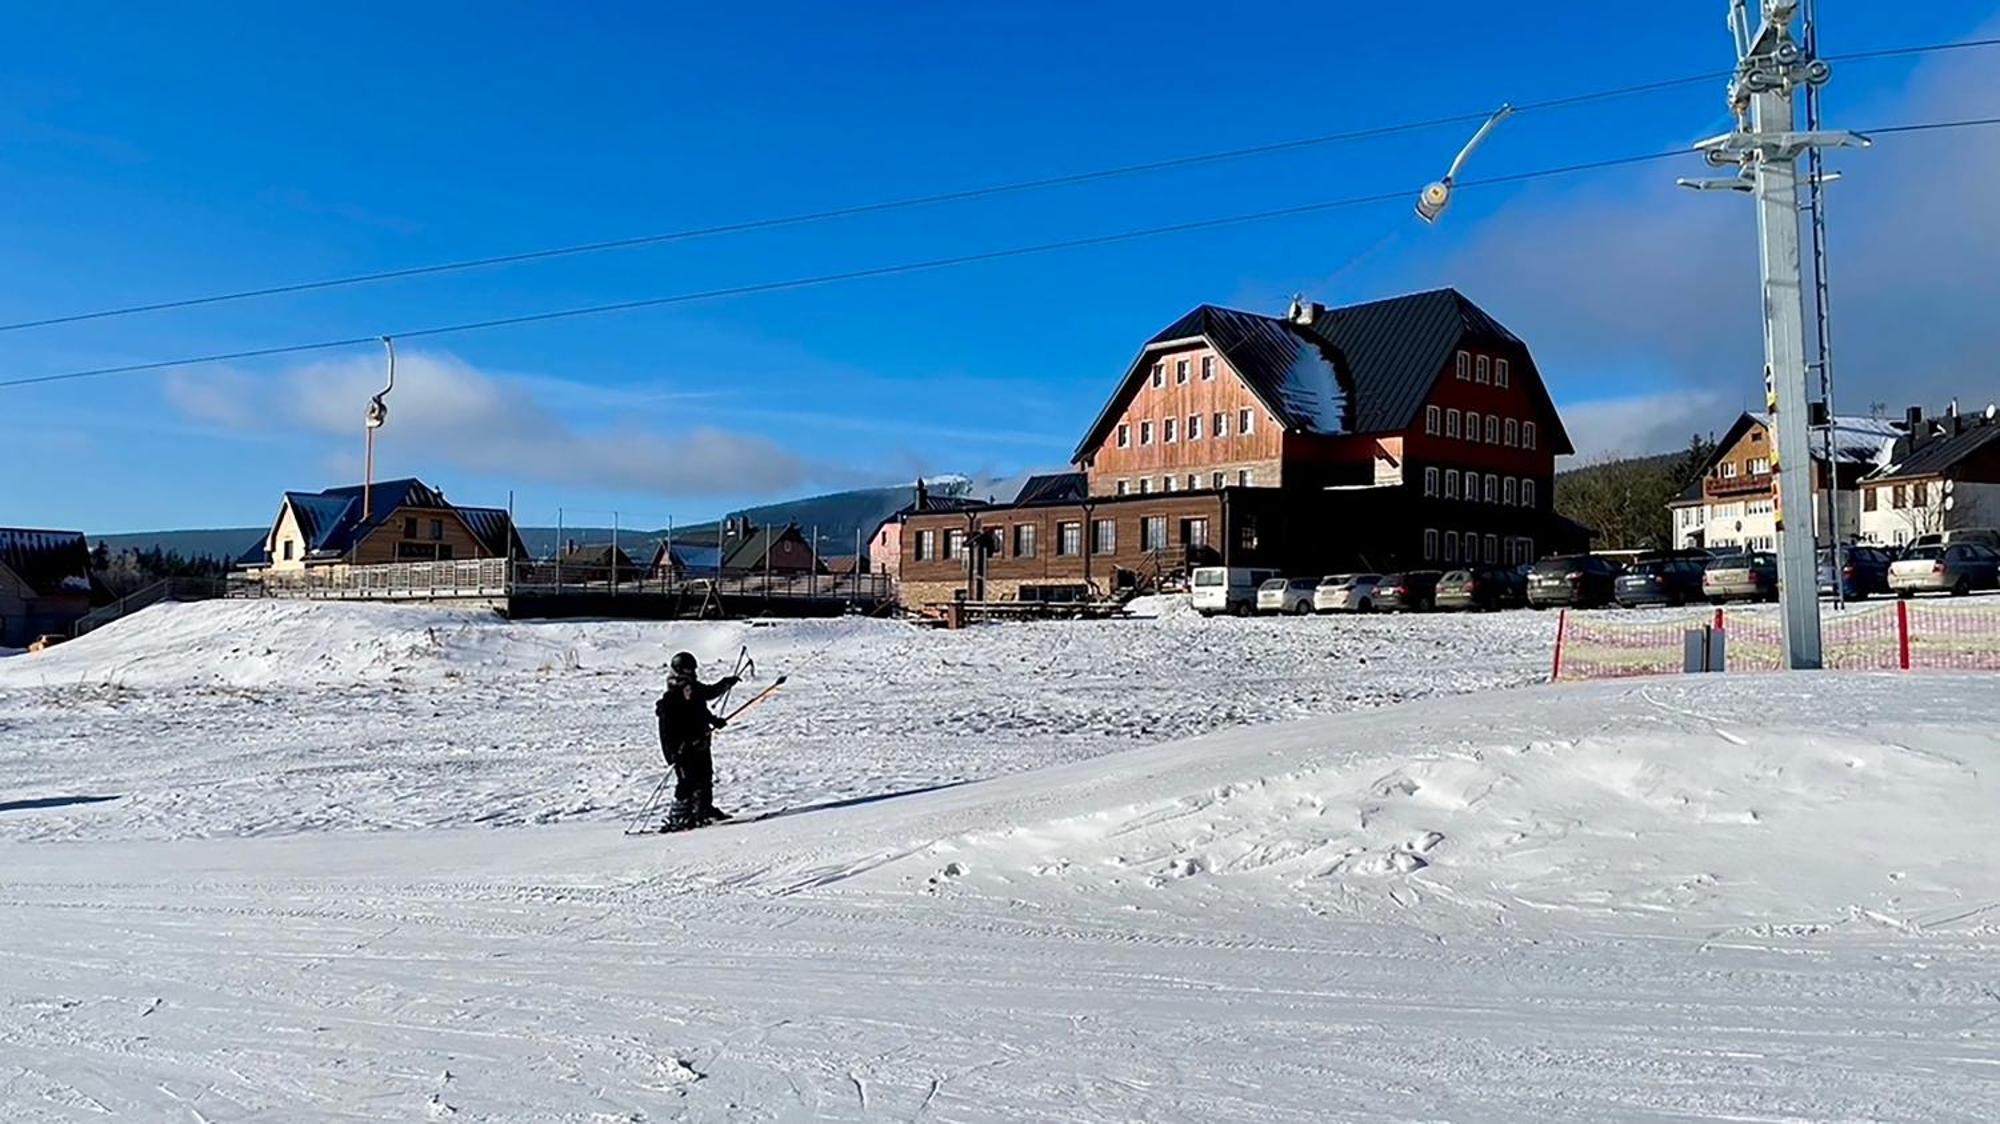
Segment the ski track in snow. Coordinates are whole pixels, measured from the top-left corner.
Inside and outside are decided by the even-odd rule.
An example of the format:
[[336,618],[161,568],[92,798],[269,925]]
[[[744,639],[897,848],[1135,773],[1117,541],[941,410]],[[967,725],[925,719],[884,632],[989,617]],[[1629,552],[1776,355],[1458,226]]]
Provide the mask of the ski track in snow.
[[[0,803],[118,794],[119,800],[0,810],[0,1115],[7,1119],[365,1120],[1993,1120],[2000,1089],[2000,696],[1990,676],[1713,676],[1494,692],[1540,676],[1551,617],[1209,622],[1186,618],[923,633],[886,623],[503,625],[466,614],[369,606],[197,606],[146,614],[54,653],[0,663]],[[627,838],[616,829],[652,787],[650,695],[676,647],[725,662],[743,642],[793,685],[717,742],[725,792],[745,808],[885,794],[979,776],[977,783],[676,836]]]

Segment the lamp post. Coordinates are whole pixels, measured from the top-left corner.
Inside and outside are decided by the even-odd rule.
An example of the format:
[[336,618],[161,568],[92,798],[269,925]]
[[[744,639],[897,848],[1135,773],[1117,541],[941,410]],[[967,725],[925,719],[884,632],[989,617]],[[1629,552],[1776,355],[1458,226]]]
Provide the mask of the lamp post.
[[1479,129],[1461,150],[1442,179],[1426,186],[1420,194],[1416,207],[1417,215],[1427,223],[1435,223],[1449,205],[1457,177],[1472,154],[1486,139],[1496,127],[1515,112],[1510,104],[1503,104]]
[[396,355],[392,337],[382,336],[381,340],[387,351],[387,382],[384,388],[371,398],[365,412],[365,442],[363,503],[362,519],[365,524],[372,516],[372,482],[376,431],[385,424],[388,412],[384,398],[395,386]]

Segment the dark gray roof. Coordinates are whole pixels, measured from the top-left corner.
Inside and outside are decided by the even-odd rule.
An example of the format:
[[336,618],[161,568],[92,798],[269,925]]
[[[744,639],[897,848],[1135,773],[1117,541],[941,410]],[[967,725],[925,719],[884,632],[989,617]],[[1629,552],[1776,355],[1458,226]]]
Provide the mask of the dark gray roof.
[[1079,472],[1030,476],[1015,498],[1014,504],[1018,506],[1039,503],[1075,503],[1088,497],[1087,475]]
[[[1453,352],[1470,343],[1507,353],[1522,370],[1523,384],[1539,401],[1551,449],[1560,455],[1574,451],[1525,343],[1457,290],[1445,288],[1317,312],[1312,324],[1206,305],[1199,306],[1151,338],[1077,449],[1077,460],[1104,438],[1138,381],[1148,372],[1148,351],[1170,340],[1206,337],[1267,409],[1288,429],[1324,433],[1381,433],[1411,429]],[[1302,358],[1323,358],[1324,364],[1301,363]]]
[[48,596],[63,593],[88,594],[91,590],[90,576],[91,564],[89,548],[84,535],[80,532],[15,528],[0,528],[0,562],[39,596]]
[[752,533],[734,544],[724,544],[722,569],[730,571],[759,569],[763,567],[770,552],[781,540],[795,538],[803,542],[803,535],[795,523],[780,528],[768,526],[756,528]]
[[[1869,478],[1879,480],[1946,474],[1962,462],[2000,442],[2000,423],[1983,417],[1935,420],[1924,424],[1932,433],[1912,449],[1909,436],[1898,439],[1886,465]],[[1958,432],[1953,432],[1953,421],[1960,423]]]

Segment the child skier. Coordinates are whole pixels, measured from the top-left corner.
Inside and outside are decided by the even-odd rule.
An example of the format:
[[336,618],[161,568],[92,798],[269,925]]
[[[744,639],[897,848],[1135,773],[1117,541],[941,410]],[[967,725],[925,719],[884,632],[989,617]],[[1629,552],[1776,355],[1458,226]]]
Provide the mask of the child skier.
[[708,685],[698,681],[696,658],[689,652],[680,652],[672,658],[667,688],[656,704],[662,752],[676,776],[674,798],[662,831],[684,830],[729,818],[712,803],[711,733],[725,726],[727,720],[712,713],[707,704],[733,687],[739,680],[733,675]]

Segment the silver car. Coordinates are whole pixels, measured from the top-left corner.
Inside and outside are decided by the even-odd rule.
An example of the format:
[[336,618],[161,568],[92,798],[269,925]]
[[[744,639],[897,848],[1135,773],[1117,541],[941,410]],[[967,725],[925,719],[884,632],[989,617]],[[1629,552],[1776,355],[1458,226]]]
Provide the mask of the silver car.
[[1258,590],[1256,608],[1259,613],[1308,614],[1314,611],[1314,601],[1318,579],[1308,578],[1272,578],[1261,584]]
[[1369,612],[1373,610],[1376,589],[1382,579],[1382,574],[1355,574],[1331,575],[1321,580],[1314,594],[1314,607],[1321,612]]
[[1888,581],[1889,589],[1903,599],[1919,593],[1932,592],[1965,595],[1975,590],[2000,588],[2000,552],[1976,543],[1955,543],[1948,545],[1929,545],[1912,547],[1890,566]]

